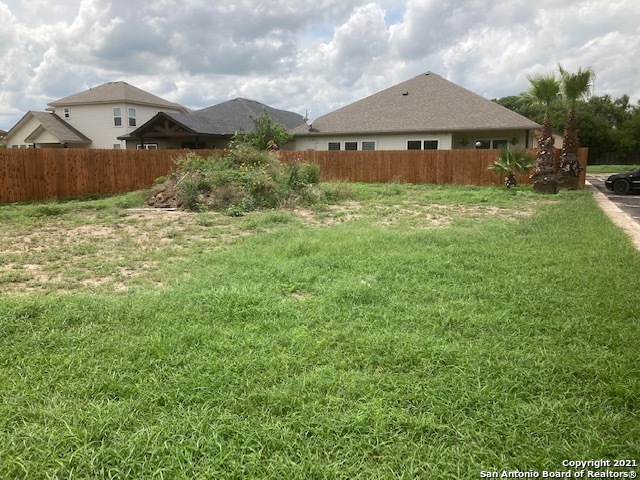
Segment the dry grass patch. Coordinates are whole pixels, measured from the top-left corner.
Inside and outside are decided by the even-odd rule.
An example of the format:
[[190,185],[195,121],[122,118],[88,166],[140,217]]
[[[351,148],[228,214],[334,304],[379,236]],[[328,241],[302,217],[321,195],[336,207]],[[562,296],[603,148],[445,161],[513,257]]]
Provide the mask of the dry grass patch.
[[87,209],[70,210],[53,216],[31,217],[14,222],[6,222],[0,234],[0,294],[40,291],[65,292],[85,290],[108,291],[126,291],[136,287],[149,288],[171,285],[190,275],[190,269],[204,253],[227,247],[239,238],[261,231],[270,231],[288,223],[318,227],[328,227],[361,220],[391,229],[416,230],[447,227],[457,219],[509,218],[514,219],[531,216],[538,208],[536,202],[528,203],[525,208],[508,208],[487,204],[436,203],[423,198],[412,198],[397,194],[362,200],[345,200],[333,205],[321,204],[306,208],[298,207],[288,210],[266,210],[250,212],[241,218],[232,218],[225,214],[214,212],[199,213],[176,210],[139,208]]
[[206,214],[205,221],[200,214],[178,211],[153,210],[123,210],[108,218],[101,212],[79,212],[75,214],[37,220],[27,227],[6,225],[0,234],[2,253],[0,257],[0,293],[14,293],[36,291],[55,291],[60,292],[91,289],[110,289],[116,291],[125,291],[137,284],[146,283],[162,285],[172,280],[161,275],[163,264],[176,263],[195,253],[223,248],[240,236],[247,233],[228,223],[228,218],[218,214]]

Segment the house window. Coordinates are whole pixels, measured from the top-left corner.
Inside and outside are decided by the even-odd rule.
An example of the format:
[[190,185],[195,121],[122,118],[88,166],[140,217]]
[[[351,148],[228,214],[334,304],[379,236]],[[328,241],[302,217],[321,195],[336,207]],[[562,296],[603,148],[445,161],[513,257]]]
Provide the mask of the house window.
[[427,140],[423,141],[417,140],[407,141],[407,150],[438,150],[438,140]]
[[489,149],[491,148],[491,144],[490,140],[477,140],[475,143],[475,148],[478,149]]
[[329,142],[328,145],[328,150],[341,150],[341,147],[340,142]]
[[70,118],[70,108],[68,107],[64,107],[63,111],[64,117],[65,118],[67,119]]
[[122,111],[120,107],[115,107],[117,108],[113,108],[114,122],[114,127],[118,127],[122,126]]
[[358,150],[358,143],[356,142],[345,142],[345,150]]
[[131,128],[136,126],[136,109],[134,108],[128,108],[128,124]]
[[373,141],[363,141],[362,144],[362,150],[375,150],[375,142]]
[[139,143],[136,147],[137,150],[156,150],[158,149],[158,145],[156,144],[145,144],[141,145]]
[[498,140],[493,140],[492,144],[492,148],[495,149],[499,149],[505,147],[507,147],[508,141],[505,139],[502,139]]
[[113,149],[121,149],[121,144],[113,144]]

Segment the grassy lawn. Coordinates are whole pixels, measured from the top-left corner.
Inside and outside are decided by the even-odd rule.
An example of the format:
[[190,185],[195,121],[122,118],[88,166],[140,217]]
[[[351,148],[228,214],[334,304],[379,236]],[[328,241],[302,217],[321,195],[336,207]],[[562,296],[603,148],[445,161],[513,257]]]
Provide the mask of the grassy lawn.
[[337,199],[335,204],[284,211],[255,212],[236,218],[213,213],[153,212],[128,208],[142,205],[138,193],[98,200],[0,206],[0,478],[272,479],[479,478],[482,471],[564,470],[562,460],[640,459],[640,290],[640,256],[623,233],[599,210],[589,191],[564,192],[552,197],[534,195],[528,186],[515,191],[498,188],[336,184],[323,186]]
[[587,173],[597,174],[604,173],[618,173],[640,169],[640,165],[587,165]]

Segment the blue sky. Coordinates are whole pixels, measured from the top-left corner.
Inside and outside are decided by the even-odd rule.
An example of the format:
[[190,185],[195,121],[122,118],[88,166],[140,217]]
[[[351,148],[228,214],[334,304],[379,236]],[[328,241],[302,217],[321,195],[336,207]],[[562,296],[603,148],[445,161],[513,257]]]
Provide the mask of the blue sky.
[[157,0],[153,2],[86,0],[0,0],[0,63],[0,128],[7,130],[28,110],[44,110],[49,102],[107,82],[121,80],[191,108],[203,108],[235,97],[245,97],[314,118],[428,70],[490,99],[516,94],[527,88],[526,76],[552,72],[560,62],[568,71],[592,65],[596,72],[595,94],[630,95],[634,101],[640,100],[640,2],[633,0],[425,0],[396,1],[318,0],[309,3],[290,0],[214,2],[203,0]]

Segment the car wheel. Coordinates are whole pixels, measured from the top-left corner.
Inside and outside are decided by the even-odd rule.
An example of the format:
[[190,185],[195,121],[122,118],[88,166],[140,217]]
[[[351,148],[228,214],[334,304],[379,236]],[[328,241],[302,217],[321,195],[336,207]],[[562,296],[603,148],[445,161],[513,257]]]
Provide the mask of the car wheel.
[[613,185],[613,191],[617,194],[626,194],[629,192],[630,188],[630,184],[626,180],[618,179]]

